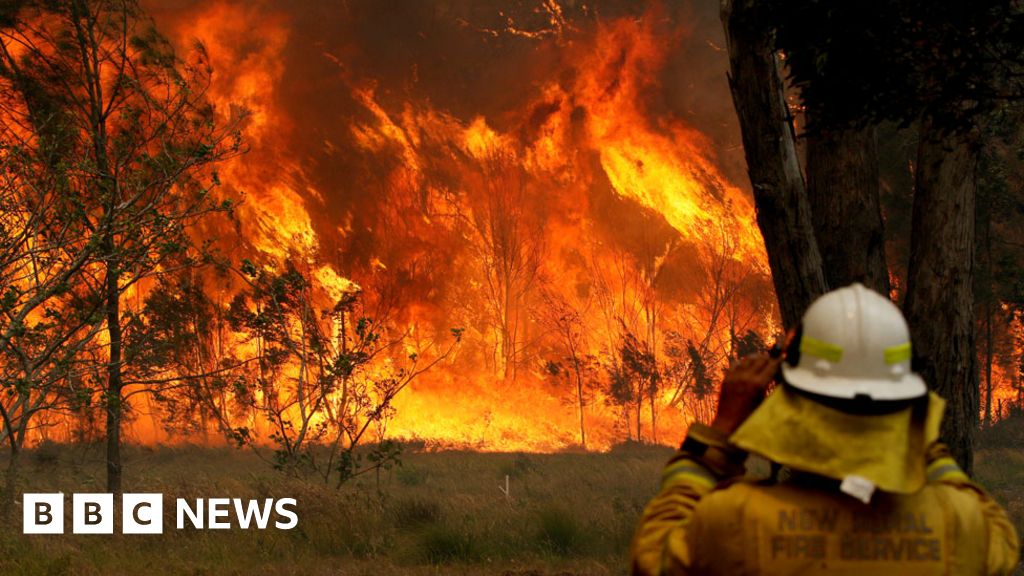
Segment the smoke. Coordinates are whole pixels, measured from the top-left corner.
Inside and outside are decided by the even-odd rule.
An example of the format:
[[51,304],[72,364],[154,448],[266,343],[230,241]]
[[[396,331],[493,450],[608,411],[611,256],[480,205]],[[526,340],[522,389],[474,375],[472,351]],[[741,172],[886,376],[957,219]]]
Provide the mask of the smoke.
[[[258,103],[240,97],[238,104],[253,106],[263,129],[249,135],[254,157],[247,165],[293,185],[311,215],[320,241],[357,262],[368,262],[370,242],[361,238],[378,218],[383,175],[390,174],[402,157],[391,150],[366,151],[355,142],[351,127],[375,122],[364,103],[353,97],[356,88],[372,88],[375,101],[390,114],[399,114],[411,103],[441,111],[465,125],[482,116],[495,131],[517,135],[527,144],[555,103],[545,101],[539,90],[553,79],[569,91],[580,74],[581,56],[591,51],[596,26],[619,19],[657,19],[648,27],[671,47],[655,81],[640,97],[653,125],[669,126],[678,120],[710,139],[706,149],[731,182],[742,182],[742,157],[726,81],[724,43],[714,2],[680,3],[654,9],[628,1],[562,2],[560,22],[538,1],[387,2],[365,1],[296,3],[279,0],[201,2],[197,0],[152,1],[150,9],[158,23],[180,46],[199,39],[214,53],[215,74],[226,84],[235,84],[237,99],[245,81],[258,85],[247,88],[265,91]],[[338,224],[352,222],[354,236],[342,242]],[[524,103],[536,104],[524,112]]]

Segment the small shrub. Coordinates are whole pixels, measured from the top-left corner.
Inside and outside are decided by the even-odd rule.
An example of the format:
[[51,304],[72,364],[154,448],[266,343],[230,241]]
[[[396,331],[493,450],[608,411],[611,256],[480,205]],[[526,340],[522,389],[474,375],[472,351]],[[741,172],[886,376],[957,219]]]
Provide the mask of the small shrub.
[[506,475],[512,478],[520,478],[536,469],[536,465],[528,455],[521,453],[517,453],[511,461],[503,463],[499,470],[501,479]]
[[1011,410],[1009,416],[994,423],[990,426],[982,429],[978,435],[977,444],[980,448],[1017,448],[1024,444],[1024,414],[1017,410]]
[[411,498],[397,501],[394,506],[394,517],[399,529],[410,527],[416,527],[435,523],[441,518],[442,514],[441,507],[436,501],[419,498]]
[[33,460],[36,465],[41,468],[49,468],[54,466],[58,463],[60,456],[61,446],[54,442],[47,440],[42,442],[33,450],[32,455]]
[[420,536],[419,543],[424,559],[433,564],[449,563],[455,561],[472,561],[478,556],[474,542],[469,535],[446,525],[438,525],[427,530]]
[[540,525],[537,535],[538,541],[543,548],[561,556],[565,556],[577,552],[584,539],[584,535],[573,515],[559,508],[547,508],[540,511],[539,519]]
[[417,438],[413,438],[409,439],[405,438],[398,438],[397,441],[401,443],[403,452],[409,454],[416,454],[424,452],[427,450],[427,444],[425,440]]
[[646,459],[652,457],[659,457],[663,456],[667,459],[674,452],[671,448],[658,444],[653,444],[631,440],[627,440],[613,445],[610,449],[610,453],[614,455]]
[[395,476],[400,484],[404,486],[417,486],[425,484],[429,476],[428,472],[422,469],[414,467],[400,467],[395,472]]

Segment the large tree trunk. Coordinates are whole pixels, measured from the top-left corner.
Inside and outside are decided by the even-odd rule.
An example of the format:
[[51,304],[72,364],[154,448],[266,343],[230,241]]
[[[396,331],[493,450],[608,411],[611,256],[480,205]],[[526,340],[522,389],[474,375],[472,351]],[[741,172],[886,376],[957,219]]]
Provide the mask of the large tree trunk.
[[751,15],[754,0],[722,0],[721,11],[730,60],[730,84],[735,108],[739,119],[745,153],[756,206],[758,224],[764,239],[783,322],[787,328],[795,326],[810,303],[827,290],[820,254],[811,222],[811,215],[795,145],[791,119],[785,98],[771,31]]
[[858,281],[888,297],[890,285],[884,250],[884,232],[879,196],[879,173],[877,153],[876,130],[870,127],[865,129],[852,129],[825,131],[813,131],[808,135],[806,153],[807,189],[815,235],[823,262],[823,273],[828,286],[835,289]]
[[978,152],[974,135],[941,134],[927,120],[922,125],[915,186],[908,287],[904,308],[912,335],[914,368],[932,388],[948,401],[942,434],[957,461],[969,473],[972,467],[974,433],[978,423],[978,387],[975,351],[975,329],[972,279],[975,237],[975,201]]

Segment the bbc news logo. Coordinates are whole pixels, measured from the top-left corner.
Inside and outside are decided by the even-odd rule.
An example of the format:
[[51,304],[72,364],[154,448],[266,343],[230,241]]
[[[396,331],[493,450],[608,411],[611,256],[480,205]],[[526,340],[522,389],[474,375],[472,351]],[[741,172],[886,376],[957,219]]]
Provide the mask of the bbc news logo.
[[[293,498],[250,500],[235,498],[200,498],[193,500],[178,498],[175,502],[176,529],[180,530],[190,527],[196,529],[230,529],[236,526],[241,529],[266,529],[271,525],[276,529],[288,530],[297,527],[298,517],[295,508],[297,501]],[[116,511],[113,493],[74,493],[71,502],[72,532],[76,534],[113,534]],[[126,493],[121,496],[121,534],[162,534],[164,527],[163,493]],[[65,495],[61,493],[25,493],[23,497],[23,534],[63,534],[65,530]]]

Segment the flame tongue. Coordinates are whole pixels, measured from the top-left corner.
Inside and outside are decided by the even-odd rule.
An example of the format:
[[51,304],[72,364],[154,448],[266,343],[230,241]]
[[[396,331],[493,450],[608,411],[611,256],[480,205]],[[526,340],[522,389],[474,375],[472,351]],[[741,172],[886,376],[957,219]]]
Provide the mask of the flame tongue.
[[[393,317],[397,329],[418,337],[454,326],[467,328],[464,347],[455,358],[425,374],[396,400],[397,413],[388,433],[486,449],[552,450],[578,441],[579,429],[571,378],[544,373],[545,361],[567,359],[547,312],[558,301],[579,312],[577,355],[591,364],[588,380],[605,389],[628,330],[651,346],[668,379],[669,364],[690,341],[707,352],[711,365],[726,358],[738,329],[766,330],[771,320],[764,252],[748,196],[719,173],[710,139],[668,114],[650,112],[663,72],[685,29],[656,6],[643,14],[596,20],[579,16],[586,7],[564,10],[557,2],[545,1],[526,24],[477,25],[439,8],[440,28],[409,35],[410,44],[450,33],[448,43],[474,48],[457,55],[481,74],[496,76],[471,53],[496,54],[507,44],[509,57],[495,66],[523,74],[515,100],[498,93],[477,111],[471,103],[485,99],[468,92],[461,106],[443,107],[435,101],[456,102],[463,94],[455,84],[435,97],[418,96],[433,74],[454,75],[423,54],[406,68],[394,64],[410,57],[373,46],[383,57],[378,69],[363,73],[355,62],[373,50],[338,33],[307,36],[313,17],[289,14],[290,6],[225,1],[153,7],[159,25],[182,47],[196,37],[204,42],[216,75],[210,94],[221,111],[237,103],[253,111],[246,135],[252,151],[220,169],[227,188],[246,194],[238,213],[241,243],[230,224],[212,231],[234,257],[278,263],[289,258],[304,261],[323,293],[323,309],[357,283],[371,300],[389,294],[401,299]],[[625,436],[623,413],[603,402],[607,392],[592,393],[586,412],[591,447],[607,446]],[[701,285],[713,265],[738,284],[745,277],[760,278],[757,290],[729,304],[712,303]],[[364,23],[351,7],[329,19],[352,19],[341,28],[355,30]],[[662,406],[664,423],[693,415]],[[672,394],[667,385],[659,403],[667,404]]]

